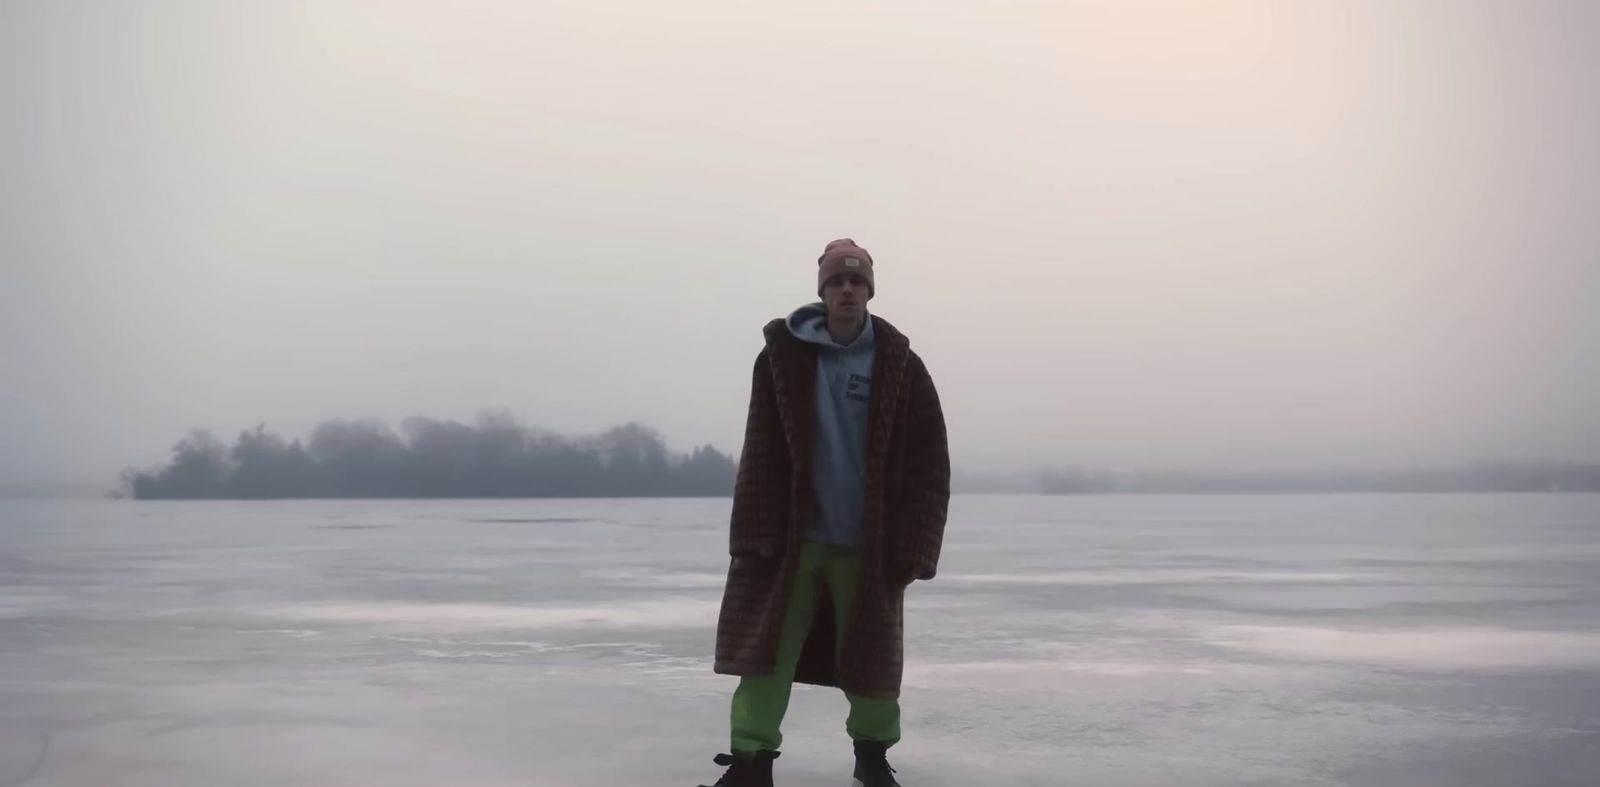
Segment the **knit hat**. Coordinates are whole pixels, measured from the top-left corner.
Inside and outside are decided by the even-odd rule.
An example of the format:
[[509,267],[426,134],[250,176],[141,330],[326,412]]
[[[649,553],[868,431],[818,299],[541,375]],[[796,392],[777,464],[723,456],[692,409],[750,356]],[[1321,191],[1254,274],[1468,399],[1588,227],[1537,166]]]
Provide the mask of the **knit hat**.
[[819,298],[827,281],[834,276],[846,273],[857,273],[865,278],[869,291],[869,299],[875,295],[875,284],[873,270],[873,261],[871,255],[849,238],[843,238],[828,243],[818,261],[818,292]]

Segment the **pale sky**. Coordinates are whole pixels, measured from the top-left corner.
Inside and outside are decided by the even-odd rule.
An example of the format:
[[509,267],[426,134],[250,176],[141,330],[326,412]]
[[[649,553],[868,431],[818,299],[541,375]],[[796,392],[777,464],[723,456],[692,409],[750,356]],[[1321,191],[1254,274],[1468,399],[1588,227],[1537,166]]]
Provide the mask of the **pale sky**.
[[507,409],[529,424],[580,435],[634,419],[658,427],[677,450],[708,442],[736,455],[761,324],[814,298],[816,255],[830,238],[852,236],[875,255],[879,295],[871,308],[907,332],[941,387],[957,469],[978,472],[1074,462],[1108,469],[1396,466],[1507,458],[1600,459],[1600,3],[1579,2],[925,3],[569,2],[0,2],[0,483],[82,480],[111,486],[122,467],[156,465],[190,428],[209,427],[226,439],[255,424],[298,437],[326,418],[430,416],[471,420],[483,408]]

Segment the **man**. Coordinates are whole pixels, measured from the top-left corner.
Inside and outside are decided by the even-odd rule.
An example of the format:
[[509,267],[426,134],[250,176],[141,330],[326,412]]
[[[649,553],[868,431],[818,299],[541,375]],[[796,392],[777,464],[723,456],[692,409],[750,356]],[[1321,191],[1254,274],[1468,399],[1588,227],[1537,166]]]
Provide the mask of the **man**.
[[946,432],[937,392],[928,371],[903,334],[866,309],[876,290],[872,256],[850,239],[829,242],[818,261],[818,293],[821,299],[765,326],[766,345],[757,358],[730,522],[730,562],[718,625],[714,671],[742,677],[731,703],[732,751],[715,759],[727,769],[717,787],[772,787],[772,770],[782,739],[780,729],[794,682],[842,688],[851,704],[846,729],[854,744],[857,787],[898,787],[885,752],[900,739],[903,599],[908,584],[935,576],[946,519],[950,479]]

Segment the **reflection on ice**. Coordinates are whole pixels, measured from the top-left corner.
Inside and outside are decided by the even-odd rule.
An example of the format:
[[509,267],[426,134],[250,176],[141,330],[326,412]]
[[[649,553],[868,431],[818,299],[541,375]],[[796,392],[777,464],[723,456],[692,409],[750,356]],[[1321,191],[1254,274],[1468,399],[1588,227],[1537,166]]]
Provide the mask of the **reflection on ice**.
[[941,577],[944,581],[977,585],[1112,585],[1222,583],[1331,583],[1372,581],[1380,575],[1348,572],[1262,570],[1201,570],[1181,568],[1123,569],[1101,569],[1087,568],[1074,571],[995,574],[953,574]]
[[282,606],[259,610],[255,614],[294,621],[345,624],[365,624],[412,629],[532,629],[598,627],[659,627],[668,628],[702,626],[715,621],[718,609],[717,600],[700,598],[668,598],[604,604],[528,605],[466,603],[346,602]]
[[1600,633],[1519,630],[1498,628],[1454,628],[1424,627],[1402,630],[1359,629],[1306,626],[1222,625],[1209,628],[1207,639],[1214,644],[1291,659],[1363,663],[1425,669],[1473,669],[1600,668]]
[[1033,660],[994,660],[910,664],[905,669],[904,686],[933,692],[954,688],[995,689],[1067,690],[1082,681],[1103,678],[1143,679],[1158,676],[1193,676],[1212,675],[1224,671],[1241,672],[1245,669],[1234,665],[1168,662]]

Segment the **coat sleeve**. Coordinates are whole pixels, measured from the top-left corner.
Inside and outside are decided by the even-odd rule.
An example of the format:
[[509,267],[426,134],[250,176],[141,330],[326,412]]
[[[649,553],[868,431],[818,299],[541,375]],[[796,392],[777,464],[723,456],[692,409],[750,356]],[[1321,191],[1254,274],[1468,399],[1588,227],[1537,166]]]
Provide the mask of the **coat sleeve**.
[[951,477],[946,426],[937,390],[924,363],[913,354],[908,405],[906,477],[898,507],[910,579],[931,580],[936,574],[947,516]]
[[790,461],[767,352],[763,350],[755,361],[745,434],[736,477],[729,533],[729,549],[732,556],[773,555],[784,546],[790,499]]

